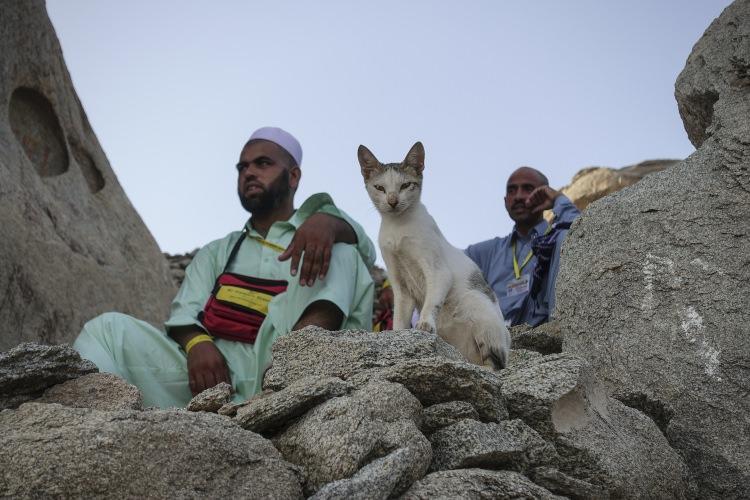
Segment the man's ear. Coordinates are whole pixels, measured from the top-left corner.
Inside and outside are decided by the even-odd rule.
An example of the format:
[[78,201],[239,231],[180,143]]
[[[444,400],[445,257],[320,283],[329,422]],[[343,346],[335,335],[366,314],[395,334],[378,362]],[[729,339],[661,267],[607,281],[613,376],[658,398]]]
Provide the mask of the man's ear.
[[361,172],[365,180],[368,180],[370,176],[377,172],[380,168],[380,163],[370,150],[363,145],[360,145],[358,149],[358,160],[361,167]]
[[289,183],[290,187],[294,192],[298,188],[302,175],[301,169],[298,165],[290,168],[289,173]]
[[412,168],[416,171],[417,175],[422,175],[424,167],[424,163],[425,155],[424,148],[421,142],[416,142],[409,151],[406,156],[404,161],[404,165]]

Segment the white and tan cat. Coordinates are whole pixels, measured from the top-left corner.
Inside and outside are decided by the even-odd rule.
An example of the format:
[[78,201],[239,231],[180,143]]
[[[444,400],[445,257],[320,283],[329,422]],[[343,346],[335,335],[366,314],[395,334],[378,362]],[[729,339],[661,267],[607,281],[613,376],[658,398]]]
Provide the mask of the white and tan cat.
[[435,333],[458,349],[472,363],[500,368],[506,366],[511,340],[496,297],[487,284],[477,266],[460,250],[449,244],[420,200],[425,156],[422,144],[418,141],[411,149],[402,163],[382,164],[365,146],[359,145],[358,157],[367,192],[381,215],[379,244],[394,293],[394,329],[409,329],[413,310],[418,309],[420,314],[416,329]]

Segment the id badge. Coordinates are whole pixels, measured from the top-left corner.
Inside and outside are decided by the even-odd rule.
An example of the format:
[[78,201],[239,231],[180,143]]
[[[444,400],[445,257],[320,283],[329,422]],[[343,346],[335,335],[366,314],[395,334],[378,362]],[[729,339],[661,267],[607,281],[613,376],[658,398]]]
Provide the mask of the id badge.
[[511,297],[524,294],[529,292],[530,280],[529,274],[525,274],[520,277],[509,282],[506,287],[506,296]]

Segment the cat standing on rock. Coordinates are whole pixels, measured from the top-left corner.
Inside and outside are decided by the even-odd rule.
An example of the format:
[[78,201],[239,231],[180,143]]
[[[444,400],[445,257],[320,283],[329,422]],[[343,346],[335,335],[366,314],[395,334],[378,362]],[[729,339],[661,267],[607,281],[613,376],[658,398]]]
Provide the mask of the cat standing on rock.
[[470,362],[499,369],[506,366],[510,344],[510,337],[494,292],[488,286],[476,264],[461,251],[448,243],[420,199],[424,165],[424,148],[418,141],[411,149],[402,163],[382,164],[365,146],[359,145],[358,157],[368,194],[381,215],[379,244],[394,292],[394,329],[409,329],[413,310],[417,308],[420,312],[417,329],[437,334],[458,349]]

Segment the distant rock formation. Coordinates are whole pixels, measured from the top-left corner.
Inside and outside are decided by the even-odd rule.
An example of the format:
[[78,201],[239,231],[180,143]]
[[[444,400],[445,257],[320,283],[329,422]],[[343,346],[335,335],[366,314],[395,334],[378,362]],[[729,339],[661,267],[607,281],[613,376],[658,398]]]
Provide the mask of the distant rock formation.
[[581,170],[575,174],[570,184],[561,188],[561,192],[565,195],[581,210],[585,209],[590,203],[638,182],[646,175],[663,170],[680,162],[680,160],[659,159],[655,160],[647,160],[637,164],[617,169],[605,167],[589,167]]
[[101,312],[119,310],[155,322],[163,321],[175,291],[157,244],[125,195],[88,121],[74,89],[63,59],[60,46],[46,13],[44,0],[5,0],[0,17],[0,181],[0,226],[4,230],[0,242],[0,322],[3,326],[0,349],[8,348],[24,341],[65,342],[73,339],[85,321]]
[[750,305],[748,289],[750,277],[750,0],[738,0],[725,9],[698,41],[676,83],[675,93],[688,136],[698,150],[683,162],[648,176],[634,186],[593,203],[573,226],[563,248],[563,258],[557,284],[557,311],[564,337],[563,350],[588,359],[597,374],[619,399],[652,415],[662,427],[671,445],[681,453],[699,484],[699,498],[750,498]]

